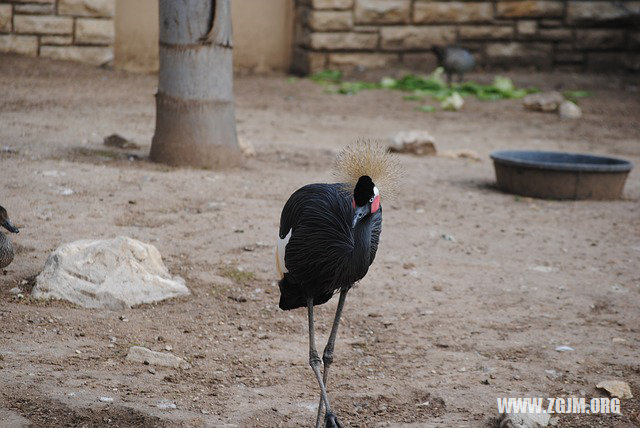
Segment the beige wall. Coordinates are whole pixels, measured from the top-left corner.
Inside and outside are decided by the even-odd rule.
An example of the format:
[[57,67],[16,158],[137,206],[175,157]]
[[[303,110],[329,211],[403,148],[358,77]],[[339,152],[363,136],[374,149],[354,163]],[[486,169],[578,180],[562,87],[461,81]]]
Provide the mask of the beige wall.
[[[234,37],[234,69],[245,70],[261,73],[276,70],[288,70],[291,59],[293,24],[293,0],[232,0],[232,14]],[[158,11],[157,0],[116,0],[116,32],[114,65],[118,68],[132,71],[143,72],[155,71],[158,67]]]
[[272,70],[288,70],[291,58],[294,14],[293,0],[232,0],[232,15],[234,35],[234,66],[239,69],[250,69],[257,72],[266,72]]
[[114,53],[114,67],[136,72],[150,72],[158,70],[158,0],[116,0],[115,40]]

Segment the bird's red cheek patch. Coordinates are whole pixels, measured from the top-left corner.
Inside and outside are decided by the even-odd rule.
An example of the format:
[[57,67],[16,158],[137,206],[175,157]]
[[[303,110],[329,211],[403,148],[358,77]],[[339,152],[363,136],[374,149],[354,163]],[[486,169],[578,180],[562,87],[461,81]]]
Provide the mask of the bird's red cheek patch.
[[375,196],[373,203],[372,201],[371,209],[371,213],[373,213],[377,212],[380,206],[380,196]]
[[352,206],[354,210],[356,208],[356,204],[355,199],[352,199]]

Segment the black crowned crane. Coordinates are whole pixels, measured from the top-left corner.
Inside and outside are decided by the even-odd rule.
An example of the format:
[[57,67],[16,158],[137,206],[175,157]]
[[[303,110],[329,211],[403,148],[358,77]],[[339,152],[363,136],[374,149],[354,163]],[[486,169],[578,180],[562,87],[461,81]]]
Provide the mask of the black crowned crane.
[[[294,192],[284,206],[281,216],[278,241],[276,248],[276,266],[281,278],[279,282],[280,294],[279,308],[286,310],[307,307],[309,328],[309,363],[319,384],[321,394],[316,426],[320,427],[322,422],[323,404],[326,408],[324,427],[342,427],[330,406],[326,388],[329,368],[332,362],[336,336],[347,293],[355,283],[365,276],[376,255],[382,226],[382,207],[380,201],[383,192],[392,191],[398,174],[396,159],[381,146],[361,142],[346,148],[339,154],[336,164],[336,174],[343,183],[325,184],[309,184]],[[321,360],[315,347],[313,307],[327,302],[338,291],[340,295],[333,325]]]

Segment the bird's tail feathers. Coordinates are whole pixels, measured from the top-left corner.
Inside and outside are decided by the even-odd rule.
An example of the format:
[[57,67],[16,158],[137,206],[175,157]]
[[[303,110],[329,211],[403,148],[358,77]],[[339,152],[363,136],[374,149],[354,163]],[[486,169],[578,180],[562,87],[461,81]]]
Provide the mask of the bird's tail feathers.
[[[289,310],[307,306],[307,302],[308,294],[302,285],[290,282],[289,276],[285,274],[284,278],[279,281],[280,295],[279,308],[283,310]],[[333,295],[333,291],[322,295],[314,296],[314,306],[326,303]]]

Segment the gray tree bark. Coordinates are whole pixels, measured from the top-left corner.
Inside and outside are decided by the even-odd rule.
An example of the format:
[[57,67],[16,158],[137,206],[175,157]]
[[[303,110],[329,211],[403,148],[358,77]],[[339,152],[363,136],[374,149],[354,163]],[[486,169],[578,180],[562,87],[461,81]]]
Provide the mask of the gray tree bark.
[[233,80],[230,0],[159,0],[160,29],[159,34],[160,61],[158,91],[156,97],[156,126],[150,154],[152,160],[173,165],[183,165],[212,168],[234,165],[241,162],[241,156],[237,141],[232,84]]

